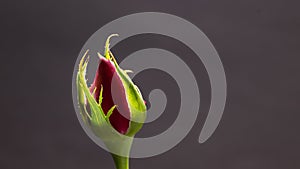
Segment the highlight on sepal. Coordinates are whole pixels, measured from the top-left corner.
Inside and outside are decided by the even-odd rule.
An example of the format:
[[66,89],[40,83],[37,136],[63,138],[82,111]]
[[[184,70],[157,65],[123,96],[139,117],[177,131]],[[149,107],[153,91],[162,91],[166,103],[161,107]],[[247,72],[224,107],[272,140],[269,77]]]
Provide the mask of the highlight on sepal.
[[119,36],[118,34],[112,34],[109,36],[108,37],[105,44],[105,51],[104,56],[107,58],[105,59],[110,59],[110,53],[109,55],[110,49],[110,40],[112,37]]

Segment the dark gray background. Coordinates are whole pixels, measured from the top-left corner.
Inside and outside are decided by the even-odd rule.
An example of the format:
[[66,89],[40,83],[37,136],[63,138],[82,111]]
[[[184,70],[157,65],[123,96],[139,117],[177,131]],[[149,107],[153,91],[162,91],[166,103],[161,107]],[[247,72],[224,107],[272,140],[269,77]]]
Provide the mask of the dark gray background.
[[[157,47],[169,50],[179,55],[191,66],[200,86],[202,106],[195,126],[185,139],[172,150],[152,158],[131,160],[131,169],[175,168],[204,169],[293,169],[300,168],[299,153],[300,148],[299,123],[300,118],[299,107],[300,79],[298,78],[300,55],[299,41],[300,35],[300,22],[299,1],[283,0],[222,0],[176,1],[172,0],[156,1],[135,0],[131,1],[78,1],[73,0],[49,1],[42,0],[12,1],[7,0],[0,3],[1,33],[1,67],[1,126],[0,169],[46,169],[51,168],[78,169],[113,168],[113,162],[109,154],[94,144],[83,131],[76,117],[72,103],[71,80],[75,61],[81,48],[90,35],[102,26],[112,20],[131,13],[150,11],[165,12],[183,17],[198,26],[210,39],[218,51],[226,71],[228,86],[228,98],[223,118],[214,135],[205,144],[198,144],[197,140],[207,113],[210,98],[208,77],[202,64],[188,48],[174,39],[156,35],[145,35],[132,37],[118,44],[113,50],[119,60],[134,51],[148,47]],[[149,70],[142,73],[134,79],[146,96],[153,86],[167,90],[168,101],[167,110],[159,120],[145,126],[139,136],[151,136],[164,130],[174,122],[180,101],[176,96],[177,87],[171,77],[164,73],[156,70]],[[153,78],[161,80],[154,83]]]

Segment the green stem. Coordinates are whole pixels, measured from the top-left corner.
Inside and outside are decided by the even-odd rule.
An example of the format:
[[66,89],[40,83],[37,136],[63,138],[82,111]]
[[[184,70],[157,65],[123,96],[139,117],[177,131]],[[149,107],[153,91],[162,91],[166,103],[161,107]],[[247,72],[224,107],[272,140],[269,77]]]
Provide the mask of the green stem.
[[[116,137],[118,138],[116,142],[111,141],[105,142],[106,146],[110,151],[114,161],[116,169],[129,169],[130,150],[132,145],[133,137],[122,137],[120,138]],[[115,152],[116,154],[112,153]]]
[[129,169],[129,157],[125,157],[113,154],[112,155],[113,159],[115,163],[116,169]]

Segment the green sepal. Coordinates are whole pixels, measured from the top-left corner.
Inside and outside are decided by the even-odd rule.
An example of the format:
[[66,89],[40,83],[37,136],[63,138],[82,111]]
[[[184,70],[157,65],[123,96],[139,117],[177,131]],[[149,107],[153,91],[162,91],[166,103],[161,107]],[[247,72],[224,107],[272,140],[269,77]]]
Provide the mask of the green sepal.
[[112,59],[112,60],[116,68],[118,74],[121,80],[124,87],[128,104],[130,111],[130,124],[126,134],[128,136],[133,136],[141,129],[146,118],[146,114],[147,108],[141,93],[137,86],[133,83],[131,79],[128,75],[126,71],[120,68],[115,58],[112,53],[109,49],[106,49],[106,50],[110,56],[108,57]]
[[147,109],[143,98],[138,88],[132,81],[124,70],[117,66],[117,71],[123,83],[125,90],[129,108],[131,113],[130,116],[130,125],[128,130],[127,131],[126,135],[128,136],[132,136],[134,135],[141,129],[146,118],[146,113]]

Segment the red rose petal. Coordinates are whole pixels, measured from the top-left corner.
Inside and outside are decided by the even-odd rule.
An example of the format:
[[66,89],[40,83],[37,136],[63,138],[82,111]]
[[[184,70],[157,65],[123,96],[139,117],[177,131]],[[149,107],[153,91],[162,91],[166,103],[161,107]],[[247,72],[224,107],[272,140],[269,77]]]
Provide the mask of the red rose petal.
[[[117,106],[114,110],[109,119],[112,125],[119,133],[124,134],[126,133],[129,127],[130,112],[127,101],[124,87],[120,78],[117,74],[114,77],[114,73],[116,73],[116,69],[114,65],[111,61],[101,57],[98,68],[96,72],[94,81],[90,88],[90,92],[93,92],[96,86],[96,90],[94,96],[99,104],[99,97],[102,84],[103,88],[103,92],[102,96],[103,98],[101,106],[103,110],[106,114],[112,106],[117,105]],[[118,94],[118,97],[112,98],[112,94],[111,90]],[[122,114],[119,112],[121,110]]]

